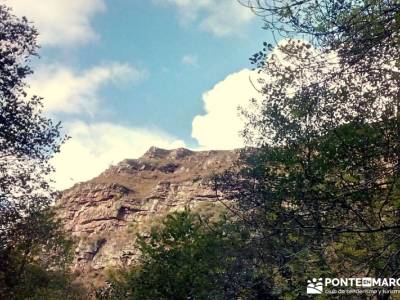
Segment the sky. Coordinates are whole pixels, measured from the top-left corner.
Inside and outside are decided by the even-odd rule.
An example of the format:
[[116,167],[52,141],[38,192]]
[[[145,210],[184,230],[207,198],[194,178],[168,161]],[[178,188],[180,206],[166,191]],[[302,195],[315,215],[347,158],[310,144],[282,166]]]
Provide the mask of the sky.
[[260,97],[249,81],[258,79],[248,59],[253,54],[261,50],[263,41],[272,41],[271,34],[262,28],[262,20],[235,0],[63,0],[0,0],[12,8],[15,15],[27,17],[39,31],[40,58],[32,62],[33,74],[28,80],[30,86],[29,94],[43,97],[45,113],[55,120],[62,122],[64,131],[71,137],[63,146],[52,162],[55,167],[55,186],[59,189],[68,188],[77,182],[87,180],[97,175],[110,166],[126,158],[138,158],[151,146],[166,148],[186,147],[194,150],[215,149],[232,149],[244,146],[239,132],[243,127],[243,122],[238,113],[238,105],[245,106],[251,98]]

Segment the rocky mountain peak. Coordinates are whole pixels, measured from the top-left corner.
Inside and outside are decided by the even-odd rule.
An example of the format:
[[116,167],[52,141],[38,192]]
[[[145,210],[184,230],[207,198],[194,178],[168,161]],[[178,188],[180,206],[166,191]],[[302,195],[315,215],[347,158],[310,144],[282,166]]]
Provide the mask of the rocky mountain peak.
[[171,151],[153,146],[152,146],[147,150],[141,158],[144,159],[165,158],[170,152]]
[[222,209],[215,193],[208,184],[209,176],[221,172],[232,166],[234,161],[238,155],[238,151],[193,151],[183,148],[168,150],[155,147],[151,147],[143,156],[137,159],[126,159],[106,170],[98,176],[86,182],[80,183],[63,192],[57,203],[60,218],[65,222],[65,228],[77,240],[77,247],[75,253],[74,268],[85,281],[90,281],[96,285],[103,284],[105,271],[109,267],[115,267],[134,264],[139,254],[135,244],[136,233],[144,235],[168,213],[188,207],[196,211],[208,211],[213,212]]
[[183,158],[192,154],[194,152],[190,150],[185,148],[179,148],[171,150],[167,150],[153,146],[148,149],[140,159],[142,160],[151,159],[170,159],[174,160]]

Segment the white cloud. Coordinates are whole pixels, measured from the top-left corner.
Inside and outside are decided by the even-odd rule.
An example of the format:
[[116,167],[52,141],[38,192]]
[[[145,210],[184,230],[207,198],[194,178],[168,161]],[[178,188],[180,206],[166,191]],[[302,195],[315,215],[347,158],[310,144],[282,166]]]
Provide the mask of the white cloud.
[[198,57],[195,55],[189,54],[182,57],[182,63],[189,66],[197,66],[198,64]]
[[235,73],[231,74],[223,80],[215,85],[211,90],[203,94],[203,98],[206,114],[197,116],[193,119],[192,128],[192,137],[197,140],[201,148],[212,149],[231,149],[245,146],[239,132],[244,128],[244,120],[240,118],[238,108],[239,106],[246,107],[252,98],[259,99],[261,94],[254,88],[252,82],[257,82],[259,75],[256,71],[245,69]]
[[131,128],[108,123],[100,123],[88,124],[81,122],[66,124],[66,130],[71,137],[62,147],[60,152],[51,160],[56,169],[55,178],[56,184],[56,188],[61,189],[67,188],[78,182],[90,179],[98,175],[109,166],[127,158],[136,158],[140,156],[152,146],[155,146],[168,149],[176,148],[185,146],[184,142],[159,131],[149,130],[138,128]]
[[[245,69],[229,75],[223,80],[218,83],[210,90],[203,94],[203,100],[206,113],[203,115],[198,115],[193,119],[192,126],[192,137],[196,139],[202,148],[211,149],[230,149],[244,147],[244,141],[240,134],[245,127],[246,120],[240,114],[238,108],[241,107],[252,113],[256,109],[260,109],[256,105],[262,105],[264,101],[269,101],[259,91],[268,83],[272,83],[275,79],[267,75],[269,71],[252,70]],[[275,61],[277,66],[287,67],[298,72],[298,69],[304,67],[304,58],[294,57],[290,57],[283,52],[283,47],[287,46],[290,40],[282,40],[278,44],[268,56],[266,59]],[[301,86],[300,82],[294,82],[286,87],[286,93],[293,93],[296,87]],[[321,74],[314,71],[309,77],[313,76],[318,78]],[[304,44],[304,41],[298,40],[293,41]],[[249,101],[253,99],[257,100],[253,104]],[[331,58],[333,64],[335,61],[334,57]],[[309,52],[314,54],[314,48]],[[302,76],[299,80],[303,80]]]
[[40,33],[39,40],[41,45],[59,46],[72,45],[86,43],[97,39],[98,36],[92,27],[90,20],[97,13],[105,11],[106,7],[104,0],[1,0],[1,2],[13,8],[14,13],[19,16],[25,16],[36,25]]
[[59,65],[39,66],[30,80],[30,93],[35,94],[44,98],[44,106],[46,111],[52,113],[62,112],[67,113],[80,113],[95,114],[99,98],[99,92],[102,87],[110,83],[115,84],[133,82],[141,79],[147,77],[147,72],[138,70],[128,64],[112,63],[107,65],[97,66],[80,73],[77,73],[67,67]]
[[219,37],[240,33],[245,25],[249,24],[255,17],[251,10],[241,5],[236,0],[153,0],[155,3],[173,6],[177,9],[182,23],[184,24],[195,23],[201,29],[211,33]]

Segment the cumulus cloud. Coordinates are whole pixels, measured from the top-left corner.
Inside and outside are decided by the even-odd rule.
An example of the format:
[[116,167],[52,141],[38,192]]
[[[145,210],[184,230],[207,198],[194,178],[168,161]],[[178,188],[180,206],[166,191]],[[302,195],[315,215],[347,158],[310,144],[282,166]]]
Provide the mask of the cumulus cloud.
[[246,107],[251,99],[260,99],[261,95],[255,88],[251,82],[257,82],[259,75],[256,71],[245,69],[229,75],[225,79],[218,83],[210,90],[203,94],[204,107],[206,111],[204,115],[198,115],[193,119],[192,126],[192,137],[197,140],[201,148],[212,149],[231,149],[245,146],[239,132],[244,128],[244,120],[239,116],[238,106]]
[[[201,148],[212,149],[230,149],[244,147],[244,141],[240,134],[245,126],[245,119],[239,114],[239,106],[253,112],[256,107],[250,104],[250,100],[255,100],[255,103],[260,105],[264,99],[263,95],[259,92],[266,83],[271,83],[274,79],[268,75],[268,72],[258,72],[261,70],[252,70],[245,69],[229,75],[224,79],[216,84],[213,88],[203,94],[203,98],[205,113],[204,115],[198,115],[193,119],[192,126],[192,137],[197,140]],[[302,62],[299,58],[290,58],[282,51],[285,46],[287,46],[290,40],[282,40],[265,59],[269,60],[273,59],[277,64],[284,67],[293,68],[301,66]],[[296,42],[305,42],[300,40],[292,40]],[[289,91],[293,92],[293,89]]]
[[99,90],[104,86],[111,83],[112,84],[128,83],[137,81],[147,77],[147,72],[136,69],[128,64],[111,63],[106,65],[97,66],[80,73],[74,71],[68,67],[60,65],[55,65],[39,66],[30,80],[30,93],[44,97],[44,107],[47,112],[54,113],[60,112],[69,113],[78,113],[95,114],[99,98]]
[[35,25],[38,29],[40,34],[39,41],[41,45],[59,46],[72,45],[86,43],[97,39],[98,37],[91,24],[91,18],[97,13],[105,11],[106,7],[104,0],[13,0],[1,0],[0,2],[12,7],[15,14],[19,16],[26,16],[28,20],[33,21]]
[[250,23],[255,17],[251,10],[240,5],[237,1],[229,0],[152,0],[156,3],[159,4],[172,6],[176,8],[183,24],[195,23],[200,29],[211,33],[218,37],[226,36],[240,33],[244,26]]
[[197,66],[198,64],[198,57],[195,55],[189,54],[182,57],[182,63],[189,66]]
[[185,146],[184,142],[160,131],[150,130],[139,128],[133,128],[121,126],[110,123],[97,123],[89,124],[82,122],[74,122],[65,125],[65,129],[71,137],[61,148],[61,152],[52,159],[52,163],[56,170],[54,179],[56,183],[55,186],[58,189],[64,189],[70,187],[75,183],[90,179],[98,175],[109,166],[127,158],[136,158],[140,156],[152,146],[171,149]]
[[[310,45],[305,41],[294,39],[283,39],[266,58],[270,62],[275,62],[266,70],[251,70],[245,69],[229,75],[223,80],[218,83],[210,90],[203,94],[205,114],[196,116],[192,123],[192,137],[197,140],[201,148],[212,149],[231,149],[244,146],[244,141],[239,133],[244,129],[246,120],[240,116],[238,108],[241,107],[258,117],[260,107],[265,106],[269,99],[264,95],[260,91],[268,85],[276,84],[275,88],[279,88],[289,96],[293,95],[296,91],[306,83],[316,82],[334,70],[338,64],[338,58],[336,53],[323,54],[311,47],[306,47],[307,50],[296,55],[285,52],[298,45]],[[285,68],[295,73],[302,71],[302,76],[295,78],[284,86],[279,83],[275,77],[269,75],[271,68]],[[255,130],[252,134],[259,134]],[[264,141],[268,138],[262,137]]]

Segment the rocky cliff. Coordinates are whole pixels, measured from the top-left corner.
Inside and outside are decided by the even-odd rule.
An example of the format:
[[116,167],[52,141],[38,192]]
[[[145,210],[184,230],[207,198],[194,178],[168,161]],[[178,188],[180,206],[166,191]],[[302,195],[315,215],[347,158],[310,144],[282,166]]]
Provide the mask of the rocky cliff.
[[87,182],[77,184],[63,193],[57,204],[59,215],[64,222],[67,230],[77,241],[73,268],[82,278],[94,285],[102,284],[107,269],[135,263],[139,253],[135,246],[135,239],[136,233],[144,235],[149,232],[150,228],[161,221],[164,216],[170,212],[188,207],[192,210],[211,215],[218,211],[223,209],[220,202],[215,200],[217,196],[207,183],[210,176],[223,171],[231,166],[238,155],[238,151],[204,151],[196,152],[181,148],[173,150],[168,150],[152,147],[140,159],[127,159],[111,167],[95,178]]

